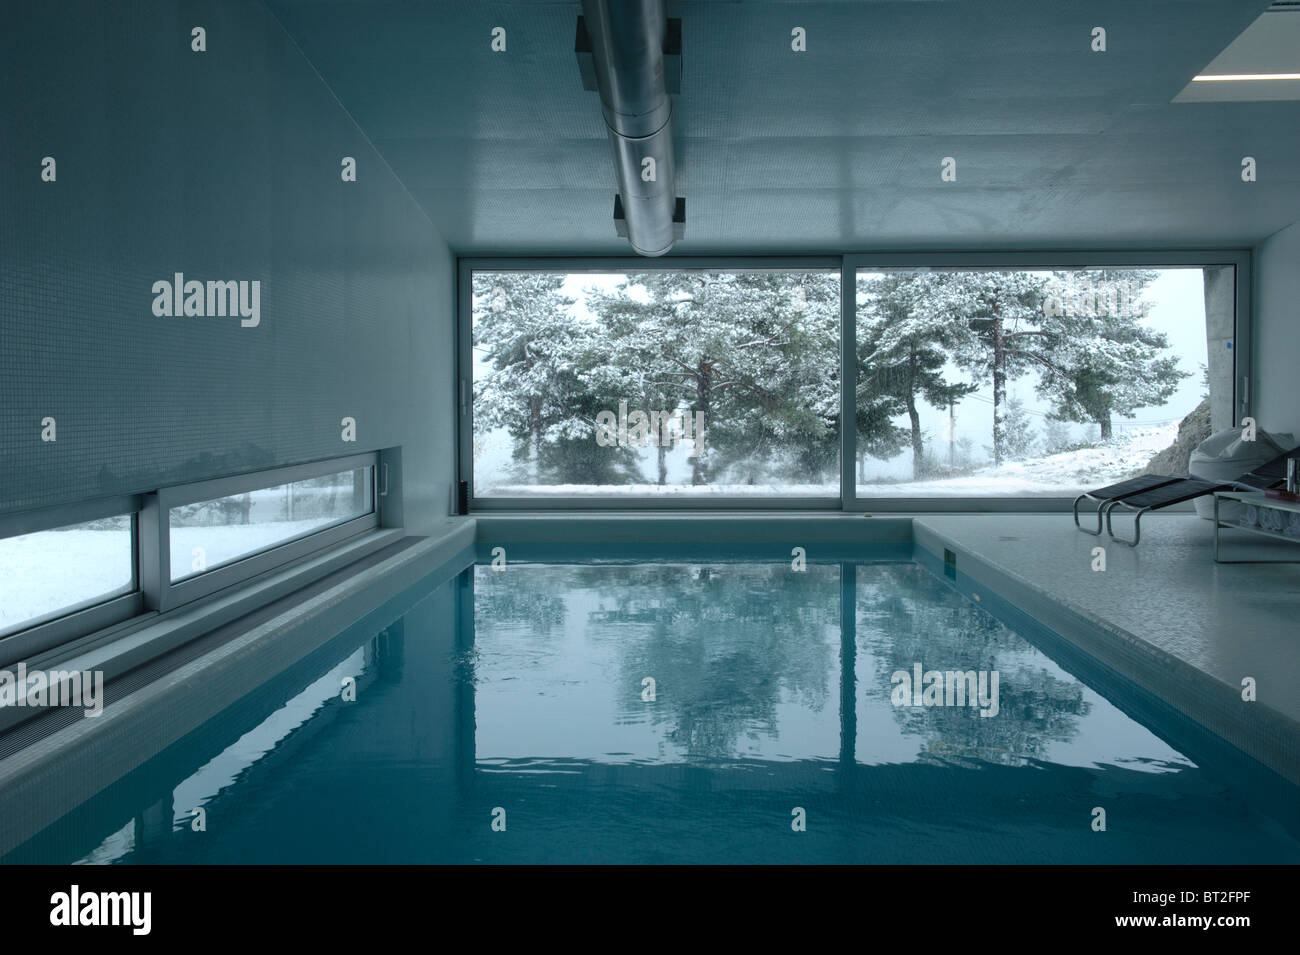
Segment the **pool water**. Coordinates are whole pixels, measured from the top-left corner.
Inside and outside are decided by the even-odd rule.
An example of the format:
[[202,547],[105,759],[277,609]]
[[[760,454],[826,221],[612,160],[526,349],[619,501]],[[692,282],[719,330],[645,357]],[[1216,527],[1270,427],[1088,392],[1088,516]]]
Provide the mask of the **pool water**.
[[478,564],[440,586],[413,591],[385,606],[11,853],[5,862],[220,863],[536,863],[540,862],[973,863],[1294,863],[1300,860],[1298,790],[1174,715],[1154,726],[1151,706],[1115,690],[1114,678],[1084,674],[1106,697],[1043,653],[1052,636],[1025,625],[1015,632],[940,576],[908,560],[813,563],[796,572],[789,562],[666,561]]

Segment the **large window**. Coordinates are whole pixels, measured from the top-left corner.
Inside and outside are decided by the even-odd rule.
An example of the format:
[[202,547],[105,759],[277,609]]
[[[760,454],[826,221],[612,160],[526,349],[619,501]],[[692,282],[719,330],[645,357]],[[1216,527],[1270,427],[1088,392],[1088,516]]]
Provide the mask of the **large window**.
[[838,269],[662,269],[654,271],[474,271],[472,277],[472,485],[476,497],[793,497],[838,499],[840,491],[839,378],[841,288]]
[[1199,268],[953,269],[863,269],[857,273],[857,421],[855,477],[857,496],[1073,496],[1086,488],[1113,483],[1153,468],[1174,474],[1186,472],[1189,452],[1211,432],[1211,390],[1231,390],[1230,364],[1217,366],[1212,380],[1207,339],[1222,338],[1206,320],[1206,274]]
[[850,510],[1062,508],[1079,492],[1147,472],[1187,473],[1190,453],[1209,433],[1237,425],[1249,410],[1249,324],[1236,322],[1249,308],[1249,255],[1229,251],[1172,253],[851,254],[830,259],[608,260],[461,260],[460,467],[472,507],[709,506],[839,508]]

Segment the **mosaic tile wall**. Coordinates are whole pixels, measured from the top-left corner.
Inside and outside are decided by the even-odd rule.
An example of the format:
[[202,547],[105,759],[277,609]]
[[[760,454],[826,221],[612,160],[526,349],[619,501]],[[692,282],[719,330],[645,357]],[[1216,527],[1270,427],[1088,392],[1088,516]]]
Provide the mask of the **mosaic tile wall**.
[[[407,526],[417,528],[449,513],[453,481],[453,258],[436,230],[269,12],[257,2],[93,2],[11,5],[0,41],[4,94],[0,99],[0,513],[402,445]],[[176,316],[171,292],[155,293],[155,282],[174,283],[176,273],[205,285]],[[208,282],[244,282],[246,310],[240,314],[224,291]],[[342,441],[344,416],[356,419],[356,442]],[[345,182],[343,157],[355,158],[356,180]],[[252,311],[253,282],[261,283],[259,309]]]

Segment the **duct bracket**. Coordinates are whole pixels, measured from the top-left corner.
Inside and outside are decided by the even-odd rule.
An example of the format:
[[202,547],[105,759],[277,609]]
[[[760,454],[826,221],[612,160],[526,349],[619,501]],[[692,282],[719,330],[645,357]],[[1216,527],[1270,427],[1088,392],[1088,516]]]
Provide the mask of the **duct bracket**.
[[[680,18],[668,18],[666,34],[663,51],[664,77],[666,89],[669,94],[675,95],[681,93],[682,63],[682,27]],[[591,41],[587,31],[584,16],[578,15],[574,48],[584,91],[594,92],[598,90]]]
[[[685,238],[686,209],[686,198],[678,196],[675,200],[673,219],[674,240],[681,240]],[[628,238],[629,234],[623,208],[622,197],[616,193],[614,197],[614,211],[613,216],[617,234],[620,238]]]

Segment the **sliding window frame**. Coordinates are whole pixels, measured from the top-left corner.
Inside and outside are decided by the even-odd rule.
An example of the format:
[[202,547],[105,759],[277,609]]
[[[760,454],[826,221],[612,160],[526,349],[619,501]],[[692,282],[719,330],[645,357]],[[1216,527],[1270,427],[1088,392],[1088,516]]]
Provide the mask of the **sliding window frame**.
[[[141,586],[147,608],[164,612],[239,584],[376,529],[380,524],[380,455],[375,452],[169,487],[145,496],[139,519],[138,548]],[[360,468],[369,468],[371,509],[368,513],[256,552],[175,582],[170,579],[170,513],[172,508]]]
[[[1111,268],[1163,268],[1225,266],[1234,267],[1233,363],[1233,407],[1235,422],[1250,413],[1249,392],[1251,341],[1251,251],[1244,249],[1134,251],[1059,250],[1036,252],[916,252],[858,253],[844,256],[842,281],[845,292],[845,321],[850,307],[853,311],[853,345],[856,350],[856,294],[857,276],[859,269],[969,269],[974,270]],[[856,476],[846,471],[842,496],[845,510],[859,513],[1030,512],[1069,512],[1074,497],[951,497],[857,496]],[[844,351],[845,366],[854,361],[854,351]],[[856,453],[856,433],[847,442]],[[855,411],[842,420],[856,421]]]
[[[458,478],[469,486],[469,512],[512,511],[723,511],[836,510],[849,513],[1068,512],[1073,497],[858,496],[854,468],[856,457],[856,286],[859,268],[1058,269],[1144,267],[1161,268],[1227,266],[1234,268],[1232,409],[1235,422],[1251,414],[1252,301],[1251,296],[1252,258],[1249,249],[1229,249],[1087,250],[942,252],[932,251],[857,253],[827,256],[686,256],[649,260],[633,256],[553,257],[468,257],[458,259],[456,399]],[[472,275],[476,271],[545,271],[588,272],[690,269],[783,269],[839,269],[841,281],[840,415],[841,483],[839,495],[813,498],[649,496],[479,497],[474,490],[473,441]]]
[[[841,494],[812,497],[772,497],[609,494],[605,496],[477,497],[473,473],[473,435],[472,278],[474,271],[597,273],[615,271],[748,270],[841,271],[841,255],[790,256],[688,256],[651,259],[635,256],[574,257],[475,257],[458,259],[457,310],[457,370],[458,480],[468,483],[470,512],[501,511],[616,511],[621,510],[672,511],[726,511],[839,510]],[[845,318],[840,315],[842,337]]]

